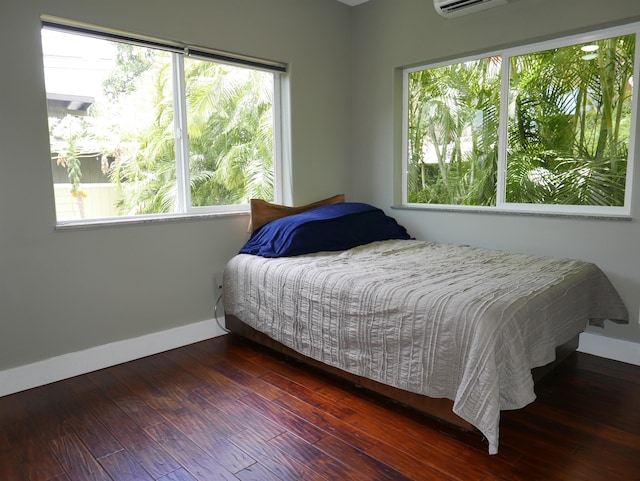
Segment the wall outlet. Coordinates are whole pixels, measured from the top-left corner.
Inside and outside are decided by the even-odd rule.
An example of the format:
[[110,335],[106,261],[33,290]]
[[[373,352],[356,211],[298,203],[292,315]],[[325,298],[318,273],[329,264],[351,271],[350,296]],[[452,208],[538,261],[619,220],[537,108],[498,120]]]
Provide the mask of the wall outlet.
[[222,293],[223,279],[223,271],[219,271],[214,274],[214,293],[216,298]]

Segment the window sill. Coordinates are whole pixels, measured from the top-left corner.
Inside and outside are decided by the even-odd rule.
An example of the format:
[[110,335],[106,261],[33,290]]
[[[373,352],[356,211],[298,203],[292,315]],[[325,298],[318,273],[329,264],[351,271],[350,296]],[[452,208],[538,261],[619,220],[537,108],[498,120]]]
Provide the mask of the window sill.
[[517,216],[548,217],[579,219],[586,219],[610,221],[632,221],[632,216],[627,214],[591,213],[548,211],[550,212],[504,209],[493,207],[452,206],[438,205],[414,205],[393,205],[390,209],[397,210],[422,211],[449,212],[496,215]]
[[182,221],[196,221],[209,220],[217,218],[241,215],[249,215],[249,211],[244,208],[238,210],[219,212],[210,212],[199,214],[169,214],[149,215],[130,217],[120,217],[63,221],[57,222],[55,228],[57,231],[118,226],[142,224],[151,224]]

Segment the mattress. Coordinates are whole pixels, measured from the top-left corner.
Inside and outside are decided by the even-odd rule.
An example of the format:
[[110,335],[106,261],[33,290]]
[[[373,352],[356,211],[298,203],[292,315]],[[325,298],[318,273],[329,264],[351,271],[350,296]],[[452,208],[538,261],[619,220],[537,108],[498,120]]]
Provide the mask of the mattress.
[[520,409],[535,400],[531,369],[554,361],[556,347],[582,332],[589,323],[600,324],[606,319],[627,321],[627,310],[606,275],[594,264],[577,260],[542,257],[415,240],[390,240],[371,243],[344,251],[316,253],[293,257],[267,258],[245,254],[236,255],[225,268],[223,298],[226,313],[237,317],[250,326],[298,352],[328,365],[407,391],[452,400],[454,412],[482,432],[488,441],[490,454],[498,452],[500,410]]

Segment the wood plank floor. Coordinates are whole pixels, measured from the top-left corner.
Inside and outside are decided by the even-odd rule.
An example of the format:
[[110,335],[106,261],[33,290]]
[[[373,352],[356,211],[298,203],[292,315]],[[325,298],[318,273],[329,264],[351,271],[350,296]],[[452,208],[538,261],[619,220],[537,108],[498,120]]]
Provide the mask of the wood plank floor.
[[21,393],[0,398],[0,481],[22,481],[157,480],[161,481],[226,480],[439,480],[536,480],[591,481],[640,480],[640,367],[575,353],[537,389],[538,399],[523,410],[502,413],[500,454],[489,457],[482,435],[460,431],[293,362],[232,335],[228,335]]

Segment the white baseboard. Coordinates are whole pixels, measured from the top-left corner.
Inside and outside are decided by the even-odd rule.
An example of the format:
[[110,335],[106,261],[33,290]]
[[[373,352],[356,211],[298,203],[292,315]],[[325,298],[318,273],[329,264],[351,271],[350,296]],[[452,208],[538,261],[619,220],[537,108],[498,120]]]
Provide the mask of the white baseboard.
[[155,333],[102,345],[85,350],[62,355],[52,358],[0,372],[0,397],[108,367],[222,335],[224,331],[219,327],[215,319],[211,319]]
[[589,354],[610,359],[640,366],[640,343],[632,342],[598,335],[584,332],[580,336],[578,351]]
[[[0,372],[0,397],[108,367],[222,335],[224,331],[219,327],[215,320],[211,319],[185,326],[99,346],[85,350],[63,355]],[[640,344],[588,333],[581,333],[578,351],[640,366]]]

